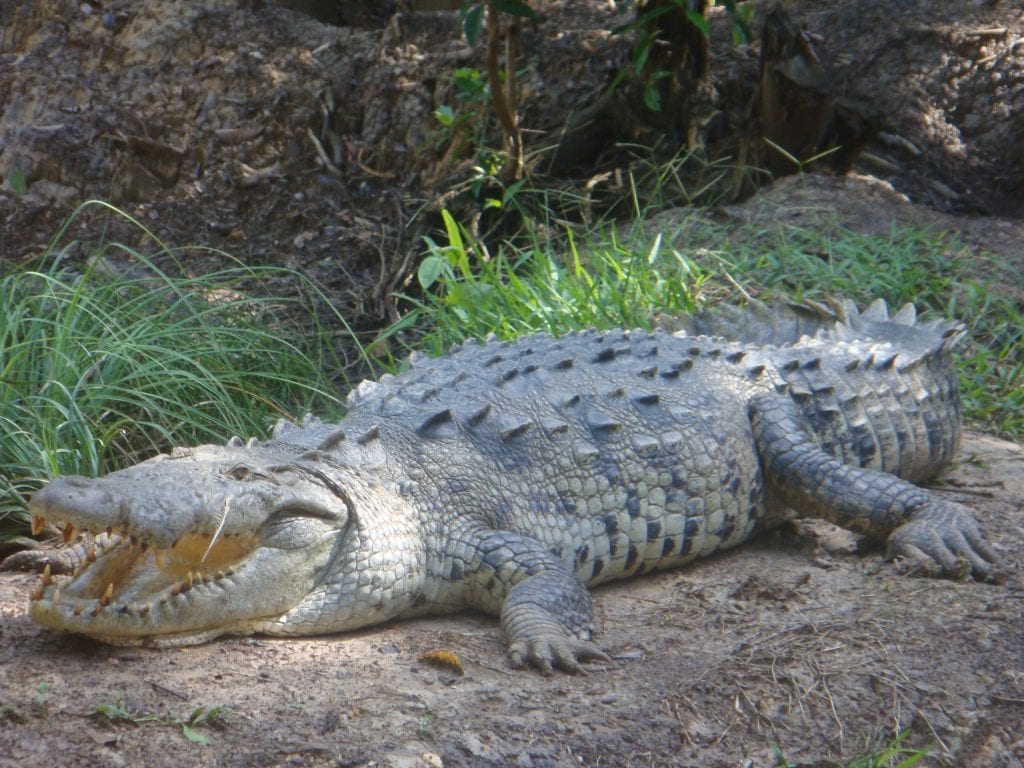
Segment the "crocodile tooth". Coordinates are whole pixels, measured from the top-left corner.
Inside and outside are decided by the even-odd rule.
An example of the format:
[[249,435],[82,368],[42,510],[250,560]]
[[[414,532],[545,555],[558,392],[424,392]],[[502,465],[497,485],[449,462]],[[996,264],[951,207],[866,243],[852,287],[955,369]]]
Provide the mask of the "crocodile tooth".
[[35,601],[42,600],[44,596],[44,589],[41,585],[37,585],[30,594],[30,601]]
[[74,538],[77,532],[74,525],[69,523],[65,527],[63,531],[63,541],[66,545],[70,540]]
[[236,448],[241,448],[245,445],[243,439],[239,436],[235,435],[228,440],[225,447]]
[[59,586],[55,588],[52,598],[52,602],[55,603],[59,602],[61,598],[61,591]]
[[99,602],[103,606],[107,606],[111,601],[113,593],[113,584],[114,583],[110,582]]
[[159,548],[154,550],[154,562],[157,568],[162,569],[166,564],[167,555],[167,551],[163,549]]
[[223,570],[218,570],[215,574],[215,579],[218,580],[224,579],[225,575]]
[[31,515],[31,532],[32,536],[37,536],[41,533],[45,523],[45,519],[38,515]]
[[259,444],[259,439],[256,437],[250,437],[245,446],[248,449],[256,448]]
[[90,613],[90,616],[95,618],[99,614],[101,609],[104,605],[100,602],[97,603]]
[[49,586],[53,584],[53,582],[50,563],[47,563],[44,568],[42,575],[42,582],[45,586]]

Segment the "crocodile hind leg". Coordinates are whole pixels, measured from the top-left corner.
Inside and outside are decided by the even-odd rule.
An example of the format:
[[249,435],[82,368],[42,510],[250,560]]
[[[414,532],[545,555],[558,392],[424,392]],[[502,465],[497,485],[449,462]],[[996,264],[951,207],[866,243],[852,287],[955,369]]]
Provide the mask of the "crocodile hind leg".
[[500,616],[501,625],[509,645],[509,658],[514,667],[522,667],[532,664],[547,676],[557,666],[568,673],[581,672],[579,661],[608,660],[607,655],[589,641],[591,614],[591,597],[586,587],[564,563],[536,540],[508,531],[475,529],[450,538],[446,561],[452,564],[452,581],[464,583],[463,600],[474,607]]
[[841,526],[880,540],[887,538],[887,557],[904,556],[926,574],[965,578],[970,575],[980,579],[995,579],[999,573],[999,557],[983,536],[971,511],[962,505],[944,500],[928,491],[887,473],[843,464],[818,446],[801,423],[799,412],[788,397],[766,394],[754,398],[750,406],[750,416],[756,445],[769,482],[785,504],[803,516],[823,518]]

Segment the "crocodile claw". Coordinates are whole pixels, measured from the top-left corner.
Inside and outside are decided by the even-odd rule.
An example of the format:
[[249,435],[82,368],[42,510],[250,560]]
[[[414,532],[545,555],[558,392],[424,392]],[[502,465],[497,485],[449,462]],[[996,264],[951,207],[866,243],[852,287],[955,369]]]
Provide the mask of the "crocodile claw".
[[510,663],[517,668],[522,668],[533,664],[544,676],[551,676],[555,666],[570,674],[583,674],[584,670],[579,662],[593,660],[610,661],[610,657],[594,644],[588,641],[556,634],[529,641],[519,641],[511,644],[509,650]]
[[998,581],[1004,569],[1000,557],[984,537],[972,513],[964,505],[936,500],[916,510],[911,520],[895,530],[888,540],[886,554],[887,559],[903,557],[905,570],[929,576],[940,576],[964,580],[971,577],[979,580]]

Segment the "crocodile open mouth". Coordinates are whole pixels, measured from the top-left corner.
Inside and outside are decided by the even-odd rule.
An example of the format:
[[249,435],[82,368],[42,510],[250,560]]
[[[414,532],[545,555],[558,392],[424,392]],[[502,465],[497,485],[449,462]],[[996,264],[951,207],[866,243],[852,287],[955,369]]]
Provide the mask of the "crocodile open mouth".
[[[52,574],[48,564],[44,570],[40,582],[31,595],[32,602],[45,601],[53,604],[53,608],[66,617],[98,616],[101,611],[114,611],[138,617],[145,616],[160,606],[168,606],[194,590],[223,591],[236,569],[252,555],[257,545],[257,537],[250,535],[222,534],[215,537],[189,532],[168,547],[159,547],[122,531],[107,530],[103,532],[87,532],[84,541],[76,546],[80,549],[80,562],[69,580]],[[78,533],[72,524],[63,527],[66,540],[70,541]],[[42,529],[43,519],[33,515],[33,532]]]

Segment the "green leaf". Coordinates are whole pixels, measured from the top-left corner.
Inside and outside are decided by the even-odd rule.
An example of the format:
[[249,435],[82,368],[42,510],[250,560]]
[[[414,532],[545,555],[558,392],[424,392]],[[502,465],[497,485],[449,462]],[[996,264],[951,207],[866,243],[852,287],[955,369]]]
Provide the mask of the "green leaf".
[[482,27],[482,22],[484,5],[481,3],[473,5],[463,12],[462,17],[463,32],[469,45],[474,46],[479,38]]
[[429,290],[446,271],[448,268],[447,260],[442,256],[435,254],[431,254],[422,261],[418,269],[417,275],[419,283],[424,290]]
[[201,746],[207,746],[210,742],[208,737],[194,730],[187,725],[182,724],[182,730],[185,737],[191,742]]
[[502,196],[501,205],[506,205],[510,202],[525,183],[526,179],[521,179],[509,185],[505,190]]
[[26,193],[28,188],[26,179],[23,173],[16,169],[10,172],[8,179],[8,181],[15,193],[22,195]]
[[527,3],[516,0],[493,0],[493,5],[495,9],[501,12],[521,17],[533,19],[536,18],[536,13],[531,9]]
[[646,106],[652,111],[657,112],[661,112],[661,99],[659,91],[653,85],[649,85],[644,88],[643,99]]
[[691,23],[699,29],[705,37],[709,37],[709,25],[704,15],[696,11],[688,10],[686,12],[687,17]]
[[450,127],[454,124],[455,114],[453,108],[447,105],[442,105],[434,111],[434,116],[443,126]]

